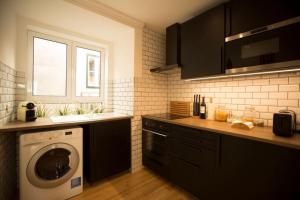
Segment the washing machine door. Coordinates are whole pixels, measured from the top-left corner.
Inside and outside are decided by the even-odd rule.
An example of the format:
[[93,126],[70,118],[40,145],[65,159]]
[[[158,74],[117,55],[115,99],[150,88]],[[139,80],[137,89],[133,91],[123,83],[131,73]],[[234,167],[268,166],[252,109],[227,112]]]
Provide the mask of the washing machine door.
[[62,143],[57,143],[46,146],[35,153],[29,162],[26,172],[29,182],[37,187],[44,188],[49,188],[56,187],[64,183],[70,179],[76,171],[78,167],[80,158],[78,153],[76,149],[72,146],[68,144]]

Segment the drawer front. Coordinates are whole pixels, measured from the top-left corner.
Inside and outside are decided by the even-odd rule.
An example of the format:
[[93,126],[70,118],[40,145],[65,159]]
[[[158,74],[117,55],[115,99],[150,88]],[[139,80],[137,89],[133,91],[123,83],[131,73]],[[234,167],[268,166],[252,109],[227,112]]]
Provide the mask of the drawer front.
[[172,130],[172,132],[171,137],[175,138],[183,143],[188,145],[190,146],[194,146],[195,148],[199,147],[204,148],[211,150],[218,150],[219,143],[220,137],[218,134],[211,133],[207,131],[194,129],[184,127],[180,126],[174,126]]
[[211,168],[216,166],[217,164],[218,156],[218,152],[214,151],[204,148],[195,148],[191,146],[189,146],[181,142],[176,140],[172,140],[170,145],[171,147],[171,155],[179,158],[185,161],[193,164],[199,167],[200,168]]

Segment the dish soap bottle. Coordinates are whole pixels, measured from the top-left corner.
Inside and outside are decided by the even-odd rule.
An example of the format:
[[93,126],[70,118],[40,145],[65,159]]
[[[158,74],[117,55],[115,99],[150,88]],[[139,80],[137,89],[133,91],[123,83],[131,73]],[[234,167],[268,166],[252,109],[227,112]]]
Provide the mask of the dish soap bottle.
[[212,98],[210,98],[209,101],[209,103],[207,103],[207,119],[210,120],[215,120],[215,105],[212,100]]
[[200,105],[200,118],[202,119],[206,119],[207,108],[206,105],[205,101],[205,97],[202,97],[202,103]]

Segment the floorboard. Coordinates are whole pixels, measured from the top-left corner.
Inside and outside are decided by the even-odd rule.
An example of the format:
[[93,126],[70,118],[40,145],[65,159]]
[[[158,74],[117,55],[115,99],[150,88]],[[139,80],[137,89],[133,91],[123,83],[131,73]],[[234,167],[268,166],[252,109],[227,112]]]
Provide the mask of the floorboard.
[[72,200],[136,200],[141,200],[139,199],[148,200],[196,200],[196,198],[190,194],[168,182],[147,169],[143,169],[135,173],[129,173],[123,174],[101,182],[91,185],[86,184],[84,187],[84,192],[70,199]]

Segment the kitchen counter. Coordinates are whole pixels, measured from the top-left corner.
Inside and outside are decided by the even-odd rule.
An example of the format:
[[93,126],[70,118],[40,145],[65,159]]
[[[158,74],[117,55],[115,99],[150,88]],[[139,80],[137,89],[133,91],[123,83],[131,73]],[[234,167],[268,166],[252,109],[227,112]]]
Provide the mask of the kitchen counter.
[[6,124],[0,127],[0,134],[3,133],[8,133],[20,131],[34,130],[39,129],[54,128],[72,126],[80,125],[85,124],[89,124],[99,122],[117,120],[121,119],[132,118],[132,116],[122,114],[112,113],[105,113],[104,112],[103,117],[95,119],[83,120],[76,121],[60,122],[54,122],[49,118],[38,118],[36,121],[32,122],[13,121]]
[[268,143],[296,149],[300,149],[300,134],[295,134],[293,137],[287,138],[274,135],[272,131],[272,128],[268,127],[256,127],[250,130],[244,130],[236,128],[231,128],[231,124],[223,122],[212,121],[208,120],[199,119],[199,117],[190,117],[178,119],[170,120],[158,118],[150,115],[146,115],[142,117],[145,118],[152,119],[183,126],[203,130],[205,130],[217,133],[222,134],[239,137]]

